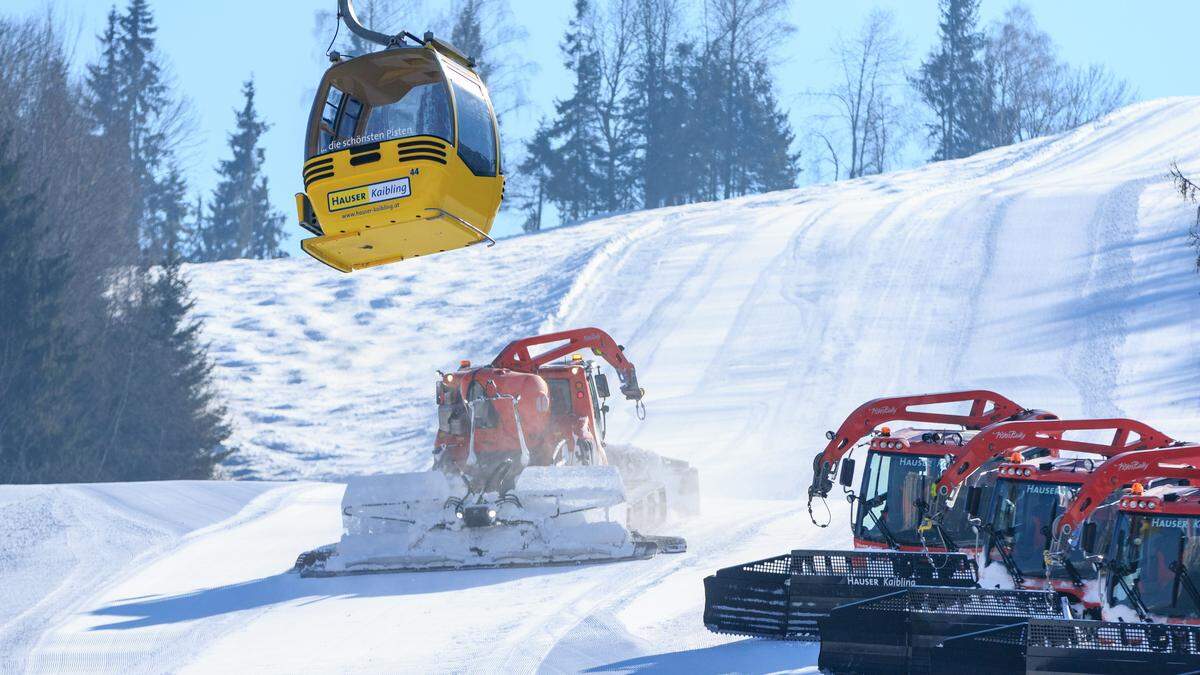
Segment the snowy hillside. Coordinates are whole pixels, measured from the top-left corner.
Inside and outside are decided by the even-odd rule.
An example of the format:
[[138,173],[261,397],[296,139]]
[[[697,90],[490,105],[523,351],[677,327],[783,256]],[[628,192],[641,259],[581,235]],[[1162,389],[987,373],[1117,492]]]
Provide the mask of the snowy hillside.
[[597,324],[625,344],[647,391],[648,418],[639,422],[622,400],[613,403],[610,437],[688,460],[700,468],[704,515],[670,529],[689,538],[688,554],[593,567],[419,574],[312,580],[285,573],[298,552],[338,537],[340,485],[310,482],[0,487],[0,584],[22,587],[0,603],[0,670],[363,672],[414,670],[589,672],[767,670],[812,667],[816,647],[709,635],[700,623],[701,578],[718,567],[803,546],[847,546],[845,504],[833,504],[833,524],[824,531],[811,526],[798,498],[811,476],[811,457],[850,408],[873,396],[965,386],[995,388],[1019,401],[1067,416],[1122,414],[1140,418],[1176,437],[1200,439],[1200,288],[1186,234],[1195,212],[1178,199],[1165,175],[1170,161],[1200,172],[1200,99],[1170,99],[1132,106],[1076,132],[903,173],[729,201],[632,214],[344,277],[307,259],[212,264],[189,269],[241,453],[228,474],[269,479],[332,479],[351,474],[426,468],[434,421],[434,369],[454,367],[461,357],[486,362],[508,339],[552,328]]
[[1174,195],[1166,175],[1171,160],[1200,167],[1200,100],[1174,99],[1135,105],[1074,133],[897,174],[730,201],[637,213],[344,277],[305,259],[207,264],[190,270],[223,391],[233,414],[241,457],[230,473],[267,478],[320,478],[427,467],[435,420],[432,398],[435,369],[452,369],[461,358],[487,362],[507,340],[550,328],[598,325],[626,344],[648,393],[649,418],[641,424],[618,402],[615,435],[735,478],[732,492],[794,496],[823,432],[860,401],[882,394],[966,386],[995,387],[1020,402],[1069,415],[1128,414],[1146,419],[1177,435],[1200,437],[1200,398],[1189,386],[1198,376],[1200,280],[1192,273],[1185,233],[1192,211]]

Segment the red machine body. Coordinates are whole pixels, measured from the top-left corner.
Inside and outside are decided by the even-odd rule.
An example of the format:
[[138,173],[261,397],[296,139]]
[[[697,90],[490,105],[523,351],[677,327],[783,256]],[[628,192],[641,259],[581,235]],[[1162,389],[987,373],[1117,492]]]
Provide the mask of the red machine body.
[[[880,398],[862,404],[846,418],[837,431],[826,433],[829,441],[824,450],[814,458],[814,480],[809,495],[827,496],[839,461],[863,438],[873,433],[880,425],[897,420],[954,425],[973,431],[1020,414],[1025,410],[1009,399],[995,392],[984,390],[967,390],[962,391]],[[918,406],[969,402],[972,406],[967,414],[940,413],[912,409]]]
[[[1176,624],[1200,625],[1200,489],[1194,485],[1184,486],[1165,485],[1145,490],[1141,495],[1128,494],[1118,502],[1118,512],[1108,546],[1109,561],[1106,566],[1105,609],[1121,606],[1133,608],[1146,619]],[[1124,590],[1132,586],[1139,589],[1137,606]],[[1200,474],[1193,470],[1189,481],[1195,482]]]
[[[1200,500],[1200,445],[1188,444],[1159,449],[1120,454],[1096,469],[1052,527],[1058,555],[1093,544],[1101,524],[1090,520],[1103,509],[1114,508],[1115,516],[1104,519],[1105,558],[1102,567],[1107,577],[1102,585],[1102,610],[1122,605],[1135,611],[1146,621],[1152,613],[1172,623],[1200,624]],[[1164,483],[1152,487],[1150,482],[1164,479]]]
[[[488,366],[473,367],[465,360],[458,371],[443,375],[437,387],[439,429],[434,446],[440,462],[450,462],[461,468],[470,462],[472,453],[481,465],[520,456],[527,465],[544,466],[574,459],[582,464],[608,464],[603,447],[603,399],[608,396],[607,379],[577,352],[586,349],[610,363],[617,371],[623,395],[639,402],[645,392],[637,384],[636,371],[619,346],[607,333],[596,328],[584,328],[521,339],[508,344]],[[549,349],[535,355],[530,348],[549,345]],[[572,361],[554,362],[574,353]]]
[[[1044,419],[1040,420],[1010,421],[995,425],[975,436],[938,481],[936,492],[939,499],[944,499],[984,462],[1015,448],[1035,446],[1051,448],[1058,450],[1088,453],[1109,457],[1125,452],[1165,447],[1175,442],[1164,434],[1136,420],[1125,419],[1065,420]],[[1102,431],[1112,429],[1113,441],[1107,443],[1062,439],[1062,433],[1081,431]]]
[[[1109,465],[1110,458],[1165,448],[1176,443],[1173,439],[1141,422],[1128,419],[1098,419],[1094,420],[1051,420],[1007,422],[995,425],[975,435],[938,481],[934,511],[975,470],[989,461],[1004,459],[994,470],[996,482],[991,491],[992,504],[983,524],[1012,542],[991,540],[986,548],[989,562],[1006,564],[1018,587],[1029,589],[1051,588],[1085,605],[1096,607],[1097,602],[1085,602],[1082,582],[1061,566],[1046,572],[1043,552],[1051,538],[1050,526],[1058,514],[1067,510],[1082,486],[1094,484],[1102,491],[1095,474]],[[1006,457],[1016,449],[1026,450],[1032,447],[1046,448],[1055,452],[1068,451],[1098,455],[1103,460],[1075,457],[1046,457],[1031,459],[1019,453]],[[1081,431],[1112,432],[1112,441],[1105,443],[1065,439],[1063,434]],[[1104,485],[1111,485],[1111,480],[1102,479]]]
[[[1189,444],[1159,449],[1118,454],[1097,468],[1082,486],[1069,507],[1055,522],[1054,531],[1056,537],[1069,536],[1079,531],[1083,523],[1114,492],[1124,486],[1135,482],[1146,483],[1153,478],[1172,478],[1200,480],[1200,445]],[[1200,515],[1200,498],[1164,500],[1162,496],[1149,495],[1140,499],[1124,500],[1120,507],[1143,512],[1195,515]]]

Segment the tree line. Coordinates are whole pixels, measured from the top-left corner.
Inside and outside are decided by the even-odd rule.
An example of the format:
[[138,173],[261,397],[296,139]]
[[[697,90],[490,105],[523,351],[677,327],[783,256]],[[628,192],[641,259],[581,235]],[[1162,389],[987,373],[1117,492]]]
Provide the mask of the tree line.
[[575,221],[607,213],[717,199],[793,187],[800,172],[792,129],[777,99],[770,65],[771,47],[792,31],[786,20],[787,0],[706,0],[707,21],[697,29],[688,30],[679,0],[575,0],[573,17],[561,44],[564,63],[574,79],[570,95],[556,101],[554,117],[543,120],[524,148],[524,157],[517,168],[518,200],[525,212],[524,230],[542,230],[546,205],[553,203],[562,221]]
[[914,117],[906,112],[905,97],[914,94],[926,120],[921,126],[933,161],[965,157],[978,152],[1068,130],[1093,121],[1132,101],[1131,87],[1102,66],[1076,67],[1059,59],[1053,39],[1038,27],[1029,8],[1021,4],[1010,5],[1003,16],[984,28],[979,22],[979,0],[939,0],[938,40],[913,73],[906,73],[908,46],[889,11],[877,9],[869,13],[856,35],[836,40],[831,53],[839,76],[834,86],[817,93],[823,111],[814,116],[812,133],[822,162],[832,170],[834,179],[881,173],[891,168],[905,139],[913,130]]
[[281,248],[284,217],[270,205],[267,180],[262,170],[266,155],[260,141],[268,126],[259,116],[255,104],[255,84],[249,79],[243,85],[244,106],[235,112],[235,131],[229,135],[230,159],[222,160],[217,168],[219,179],[206,206],[201,197],[192,198],[179,164],[178,149],[191,136],[190,111],[182,99],[174,93],[156,47],[155,26],[148,0],[131,0],[123,12],[110,8],[104,32],[99,36],[100,56],[96,63],[88,64],[85,85],[86,101],[96,132],[113,138],[129,148],[133,188],[131,206],[139,217],[138,240],[144,259],[153,264],[175,259],[202,262],[239,258],[272,258],[285,256]]
[[[772,56],[790,32],[788,0],[702,0],[692,29],[679,0],[578,0],[560,48],[574,86],[525,143],[515,174],[515,202],[524,212],[524,229],[535,232],[545,226],[547,205],[553,204],[561,220],[570,222],[608,213],[730,197],[795,186],[801,172],[796,133],[781,106],[771,72]],[[890,11],[871,10],[857,34],[835,38],[830,52],[837,76],[829,87],[810,93],[816,105],[801,131],[815,179],[829,168],[835,181],[891,170],[922,120],[931,160],[952,159],[1039,136],[1061,132],[1099,118],[1133,99],[1128,85],[1100,66],[1074,67],[1058,58],[1053,42],[1019,3],[986,28],[979,25],[979,0],[940,0],[938,42],[914,72],[908,72],[909,48]],[[912,114],[914,99],[924,114]]]
[[[231,450],[226,444],[230,431],[212,385],[211,365],[199,334],[199,324],[189,316],[192,302],[180,263],[187,251],[189,217],[195,219],[176,151],[188,116],[164,72],[154,43],[155,26],[146,0],[131,0],[123,10],[111,12],[100,40],[100,55],[80,79],[72,71],[67,47],[53,20],[0,19],[0,95],[8,105],[0,123],[0,320],[0,483],[208,478]],[[204,219],[219,222],[216,210]]]

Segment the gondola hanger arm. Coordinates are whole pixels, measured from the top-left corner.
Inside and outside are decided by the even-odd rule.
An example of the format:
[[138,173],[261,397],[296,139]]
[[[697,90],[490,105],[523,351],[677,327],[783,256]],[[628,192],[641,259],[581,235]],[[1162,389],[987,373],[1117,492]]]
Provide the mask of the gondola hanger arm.
[[395,35],[390,35],[376,31],[366,27],[358,20],[351,0],[338,0],[338,10],[339,16],[352,33],[365,40],[387,47],[393,47],[406,37],[414,38],[419,44],[420,41],[406,32],[402,32]]

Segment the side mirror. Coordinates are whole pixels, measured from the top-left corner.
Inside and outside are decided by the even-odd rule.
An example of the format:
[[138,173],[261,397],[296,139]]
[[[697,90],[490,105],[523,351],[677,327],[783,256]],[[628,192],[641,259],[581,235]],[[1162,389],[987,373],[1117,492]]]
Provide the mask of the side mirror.
[[1097,525],[1095,522],[1085,522],[1082,528],[1081,535],[1081,546],[1085,552],[1090,553],[1092,552],[1096,543]]
[[602,373],[595,374],[595,384],[597,391],[597,395],[601,398],[608,398],[610,395],[610,391],[608,381],[606,375]]
[[841,461],[839,479],[839,483],[845,487],[852,487],[853,483],[855,466],[855,460],[851,458],[846,458]]
[[969,486],[966,497],[967,513],[973,518],[978,518],[980,511],[980,504],[982,496],[982,490],[976,486]]
[[830,430],[825,433],[825,437],[829,440],[831,441],[835,439],[836,435],[835,431]]

